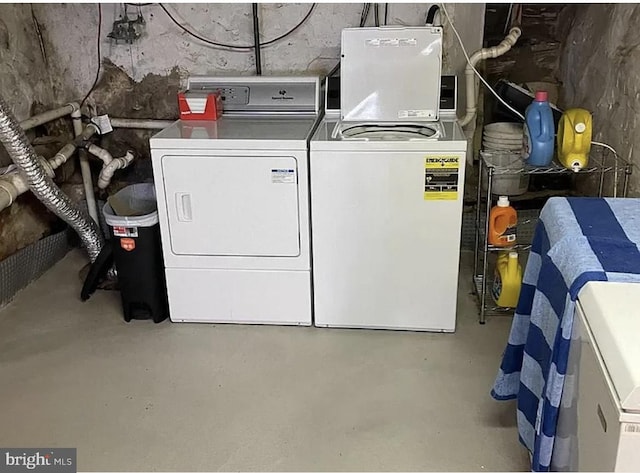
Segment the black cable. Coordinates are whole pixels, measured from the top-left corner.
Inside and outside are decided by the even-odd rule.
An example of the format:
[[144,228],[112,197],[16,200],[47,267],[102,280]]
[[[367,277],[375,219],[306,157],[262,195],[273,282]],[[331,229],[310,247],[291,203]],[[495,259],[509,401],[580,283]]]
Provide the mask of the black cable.
[[380,4],[376,3],[374,5],[374,18],[375,26],[378,27],[380,26],[379,11],[379,5]]
[[157,5],[159,5],[167,15],[173,22],[175,24],[185,32],[194,37],[205,43],[215,46],[230,49],[234,49],[238,50],[249,51],[253,50],[254,46],[240,46],[227,44],[214,41],[208,39],[203,37],[198,34],[191,31],[185,27],[174,18],[164,5],[161,3]]
[[102,13],[101,5],[102,4],[98,3],[98,16],[97,39],[97,55],[98,65],[94,81],[91,87],[80,103],[80,110],[92,92],[93,92],[98,82],[101,69],[101,64],[102,60],[101,55],[101,35]]
[[362,10],[360,22],[359,27],[364,27],[368,18],[371,4],[366,2],[363,6],[363,10]]
[[261,61],[260,36],[259,28],[258,7],[258,3],[252,3],[253,29],[254,40],[255,60],[256,74],[261,76],[262,72]]
[[389,23],[387,22],[388,16],[388,10],[389,4],[387,3],[385,3],[384,20],[384,25],[386,25]]
[[432,5],[429,9],[427,13],[425,24],[429,25],[433,25],[435,18],[436,13],[439,12],[440,8],[438,5]]
[[[178,27],[188,34],[208,44],[215,46],[232,50],[236,50],[245,52],[249,52],[255,49],[255,45],[233,45],[210,40],[186,28],[175,18],[171,14],[164,5],[165,4],[158,4],[172,21]],[[259,44],[262,47],[270,45],[288,36],[298,29],[307,20],[314,10],[317,4],[313,3],[307,13],[299,23],[285,33],[271,40]]]

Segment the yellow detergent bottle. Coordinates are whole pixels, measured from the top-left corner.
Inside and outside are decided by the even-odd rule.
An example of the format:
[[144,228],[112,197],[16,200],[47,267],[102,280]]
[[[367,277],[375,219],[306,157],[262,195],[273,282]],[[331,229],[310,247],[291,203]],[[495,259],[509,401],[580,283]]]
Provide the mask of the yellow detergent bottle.
[[517,306],[522,280],[522,268],[518,261],[518,252],[500,252],[496,265],[495,276],[492,292],[493,297],[497,305],[501,307],[514,308]]
[[591,147],[592,133],[592,118],[591,113],[587,110],[579,108],[573,108],[565,111],[562,116],[558,125],[557,142],[557,149],[558,159],[563,166],[576,172],[588,165],[588,158]]

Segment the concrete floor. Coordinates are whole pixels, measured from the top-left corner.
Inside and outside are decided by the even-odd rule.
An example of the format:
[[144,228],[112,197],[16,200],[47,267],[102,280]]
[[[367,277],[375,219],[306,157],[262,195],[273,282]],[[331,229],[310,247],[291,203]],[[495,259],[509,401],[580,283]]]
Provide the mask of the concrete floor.
[[476,321],[477,308],[470,292],[469,271],[464,264],[460,287],[458,331],[454,334],[435,334],[310,328],[174,324],[137,321],[127,324],[121,318],[118,293],[100,291],[86,303],[79,302],[80,281],[77,274],[86,261],[78,250],[73,252],[0,311],[0,359],[1,445],[21,447],[77,447],[79,471],[228,470],[365,470],[514,471],[528,469],[526,451],[518,444],[513,403],[496,403],[489,395],[511,319],[497,316],[481,327]]

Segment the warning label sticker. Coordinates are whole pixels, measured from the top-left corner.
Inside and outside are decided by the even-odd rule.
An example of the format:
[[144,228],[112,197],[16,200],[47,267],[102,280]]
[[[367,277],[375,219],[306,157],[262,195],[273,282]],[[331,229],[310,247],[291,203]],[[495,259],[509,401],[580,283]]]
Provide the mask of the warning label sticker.
[[296,183],[296,174],[295,169],[271,169],[271,183]]
[[137,238],[138,236],[138,228],[134,227],[114,226],[113,228],[114,236],[119,237],[128,237]]
[[425,177],[424,200],[456,200],[458,197],[459,157],[454,156],[429,156],[425,158]]

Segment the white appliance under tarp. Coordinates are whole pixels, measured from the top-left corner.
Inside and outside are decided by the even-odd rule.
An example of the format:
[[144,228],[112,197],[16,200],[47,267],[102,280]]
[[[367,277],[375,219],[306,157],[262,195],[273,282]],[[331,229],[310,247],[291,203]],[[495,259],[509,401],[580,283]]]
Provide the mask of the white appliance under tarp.
[[560,410],[551,468],[557,471],[640,471],[640,285],[631,283],[601,282],[588,282],[580,292],[573,327],[569,359]]
[[229,108],[219,121],[178,121],[150,139],[158,204],[171,319],[175,322],[216,322],[311,325],[311,278],[308,187],[308,141],[317,124],[319,86],[317,78],[197,78],[192,81],[196,90],[218,91],[228,95]]

